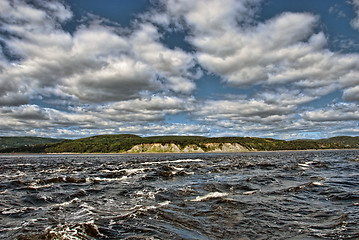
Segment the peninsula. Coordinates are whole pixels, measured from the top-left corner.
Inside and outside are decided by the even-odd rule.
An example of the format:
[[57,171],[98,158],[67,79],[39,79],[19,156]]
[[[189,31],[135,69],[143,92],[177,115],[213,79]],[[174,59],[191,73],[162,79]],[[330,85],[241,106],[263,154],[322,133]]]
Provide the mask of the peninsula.
[[[267,138],[245,137],[214,137],[192,136],[163,136],[143,137],[131,134],[121,134],[117,135],[102,135],[72,140],[59,140],[47,139],[42,139],[42,144],[24,144],[20,146],[28,137],[20,137],[14,146],[8,145],[0,149],[0,153],[190,153],[213,152],[237,152],[260,151],[297,150],[322,149],[348,149],[359,148],[359,137],[340,136],[326,139],[314,140],[293,140],[289,141]],[[0,137],[0,145],[4,141],[10,137]]]

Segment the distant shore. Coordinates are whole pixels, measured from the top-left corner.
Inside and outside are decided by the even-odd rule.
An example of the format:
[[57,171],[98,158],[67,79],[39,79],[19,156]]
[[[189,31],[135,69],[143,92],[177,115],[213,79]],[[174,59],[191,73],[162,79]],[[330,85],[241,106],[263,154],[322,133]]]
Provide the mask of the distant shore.
[[[46,142],[47,139],[10,138],[5,137],[0,139],[0,146],[6,146],[0,149],[0,153],[31,153],[38,154],[42,153],[61,154],[133,154],[137,153],[141,154],[162,153],[226,153],[272,151],[286,151],[307,150],[311,151],[324,150],[359,149],[359,137],[342,136],[325,139],[313,140],[309,139],[289,140],[291,141],[267,138],[247,137],[214,137],[192,136],[163,136],[143,137],[131,134],[120,134],[116,135],[102,135],[72,140],[64,140],[56,142]],[[30,144],[35,141],[42,141],[42,144]],[[18,145],[25,144],[21,146]]]
[[250,153],[268,153],[273,152],[271,153],[280,152],[307,152],[334,151],[359,151],[359,148],[351,148],[349,149],[315,149],[293,150],[274,150],[262,151],[264,150],[257,151],[253,151],[231,152],[149,152],[133,153],[129,152],[109,153],[71,153],[67,152],[61,153],[20,153],[22,152],[14,153],[0,153],[0,156],[5,155],[3,156],[7,156],[26,155],[45,155],[43,156],[50,155],[155,155],[160,154],[158,155],[167,154],[174,154],[181,155],[192,154],[190,155],[201,154],[205,155],[208,154],[229,154]]

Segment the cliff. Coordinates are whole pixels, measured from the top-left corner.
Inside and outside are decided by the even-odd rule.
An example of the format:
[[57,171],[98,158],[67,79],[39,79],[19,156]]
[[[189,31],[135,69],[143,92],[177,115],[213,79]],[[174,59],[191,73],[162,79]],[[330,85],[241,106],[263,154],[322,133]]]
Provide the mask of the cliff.
[[211,143],[201,144],[200,146],[196,144],[192,144],[188,145],[183,148],[180,146],[172,143],[170,144],[152,143],[154,144],[139,144],[132,147],[127,153],[192,153],[215,152],[245,152],[250,151],[244,147],[237,143]]

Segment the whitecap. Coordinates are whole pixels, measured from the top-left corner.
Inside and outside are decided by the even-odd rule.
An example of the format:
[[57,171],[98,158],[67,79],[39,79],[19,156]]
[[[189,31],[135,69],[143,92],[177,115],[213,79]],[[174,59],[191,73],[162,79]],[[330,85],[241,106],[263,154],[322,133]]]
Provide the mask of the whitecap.
[[324,184],[320,182],[312,182],[312,185],[319,186],[323,186]]
[[166,206],[170,204],[170,201],[165,201],[158,204],[160,206]]
[[241,193],[244,195],[252,195],[257,192],[255,191],[257,190],[252,190],[254,191],[248,191]]
[[104,182],[108,182],[119,181],[123,181],[127,179],[129,177],[125,176],[120,177],[122,178],[102,178],[96,177],[89,180],[95,181],[102,182],[100,181]]
[[152,192],[154,191],[145,191],[142,190],[135,192],[135,195],[139,197],[144,197],[150,199],[155,199],[155,195],[160,191]]
[[147,169],[145,168],[139,168],[135,169],[123,169],[123,172],[124,170],[127,174],[131,175],[129,174],[134,174],[139,172],[143,172]]
[[0,212],[5,215],[12,214],[22,213],[24,210],[22,209],[14,209],[6,208],[8,209],[4,209]]
[[33,190],[38,189],[52,187],[53,185],[53,183],[49,183],[51,184],[40,185],[32,184],[26,188],[31,189],[35,189]]
[[39,210],[44,208],[40,207],[36,208],[34,207],[23,207],[19,208],[12,208],[14,209],[9,208],[5,208],[1,210],[1,213],[5,215],[9,215],[14,214],[23,213],[27,211],[34,211]]
[[69,201],[57,204],[50,205],[52,206],[50,207],[55,207],[66,206],[71,205],[71,204],[80,202],[82,201],[78,198],[75,198]]
[[303,163],[299,163],[298,166],[305,167],[309,167],[309,164]]
[[107,173],[121,173],[126,172],[126,174],[130,175],[132,174],[144,172],[144,171],[148,169],[146,168],[138,168],[134,169],[129,169],[113,170],[107,170],[109,169],[102,170],[100,171]]
[[178,167],[174,167],[172,168],[178,171],[183,171],[185,169],[183,168]]
[[53,229],[49,228],[44,231],[50,236],[56,236],[56,239],[81,240],[79,239],[89,239],[95,236],[98,237],[105,237],[99,231],[98,227],[95,225],[93,220],[91,220],[91,221],[83,223],[68,225],[60,225]]
[[193,202],[198,202],[206,200],[213,198],[218,198],[228,196],[228,193],[214,192],[210,192],[212,193],[209,193],[203,196],[198,196],[194,199],[190,200]]
[[171,160],[165,161],[150,162],[146,162],[140,164],[144,165],[161,164],[170,163],[175,163],[192,162],[203,162],[203,160],[201,159],[177,159],[179,160],[175,160],[169,161]]

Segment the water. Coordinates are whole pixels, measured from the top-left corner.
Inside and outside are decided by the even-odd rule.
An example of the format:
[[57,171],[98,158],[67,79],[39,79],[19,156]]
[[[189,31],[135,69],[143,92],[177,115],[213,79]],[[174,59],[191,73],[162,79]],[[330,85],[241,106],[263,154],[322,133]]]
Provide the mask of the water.
[[254,153],[216,154],[159,154],[137,155],[0,155],[0,239],[212,239],[359,239],[359,150],[339,151],[266,152]]

